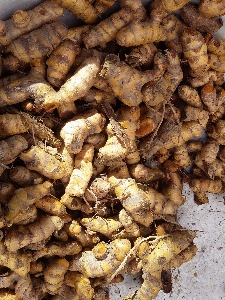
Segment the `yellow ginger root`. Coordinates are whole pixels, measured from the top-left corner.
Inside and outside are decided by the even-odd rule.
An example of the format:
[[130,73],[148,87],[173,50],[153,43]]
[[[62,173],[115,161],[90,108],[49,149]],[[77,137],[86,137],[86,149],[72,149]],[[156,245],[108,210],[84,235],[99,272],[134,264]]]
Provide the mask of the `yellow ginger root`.
[[100,71],[100,61],[96,56],[92,56],[85,59],[76,71],[73,76],[69,79],[63,84],[57,93],[52,87],[45,83],[39,83],[31,85],[27,88],[27,92],[35,99],[35,103],[39,106],[43,107],[46,111],[51,111],[60,106],[65,105],[80,98],[84,96],[94,83],[96,74]]
[[64,228],[65,226],[66,231],[71,238],[76,240],[79,241],[83,248],[84,247],[90,247],[100,242],[100,239],[97,234],[93,233],[91,234],[87,233],[85,229],[80,225],[78,221],[73,220],[70,224],[65,224]]
[[125,209],[121,209],[119,213],[119,220],[121,224],[122,224],[125,229],[125,236],[127,232],[127,234],[132,237],[139,237],[141,234],[140,228],[138,224],[135,222],[134,221],[131,216],[127,213]]
[[225,4],[224,0],[219,1],[217,0],[201,0],[199,6],[199,10],[201,13],[203,15],[207,17],[217,17],[225,14]]
[[159,169],[157,168],[153,169],[149,168],[142,164],[134,164],[129,167],[129,171],[131,175],[135,180],[137,182],[144,183],[148,183],[150,182],[164,177],[164,173]]
[[152,25],[151,21],[147,21],[143,22],[137,21],[138,22],[133,22],[119,30],[119,31],[116,36],[116,40],[119,45],[124,47],[128,47],[141,45],[146,44],[152,42],[157,42],[166,40],[167,31],[161,26],[157,25]]
[[158,51],[154,43],[149,43],[144,45],[138,46],[133,48],[129,54],[130,55],[127,55],[125,60],[127,64],[133,67],[142,66],[146,68],[150,68],[153,62],[154,58],[155,55]]
[[141,90],[143,85],[148,82],[156,80],[162,76],[165,70],[164,57],[159,51],[154,58],[154,65],[152,70],[147,70],[142,72],[135,69],[127,65],[126,63],[119,60],[118,56],[111,54],[106,57],[101,74],[106,79],[113,91],[115,96],[119,98],[123,103],[129,106],[136,106],[142,102],[143,98]]
[[222,27],[223,23],[221,19],[207,17],[201,14],[199,10],[195,5],[188,3],[180,10],[181,16],[181,17],[186,24],[187,24],[187,26],[191,27],[201,32],[213,33],[217,31]]
[[137,251],[137,255],[142,261],[143,278],[144,280],[140,288],[131,299],[142,300],[149,300],[155,298],[162,287],[161,276],[161,272],[171,260],[176,258],[177,255],[188,247],[192,243],[193,239],[193,235],[186,231],[175,231],[169,236],[162,238],[152,250],[148,242],[143,242],[139,247]]
[[142,90],[144,103],[149,107],[154,106],[161,105],[171,98],[171,97],[173,93],[176,89],[183,78],[183,73],[181,68],[180,61],[178,54],[173,50],[169,50],[166,52],[167,60],[167,68],[165,73],[161,76],[157,82],[150,82],[145,85]]
[[65,80],[66,76],[68,73],[74,61],[76,56],[80,53],[80,48],[74,41],[67,39],[64,41],[55,49],[53,51],[47,60],[46,63],[48,65],[47,72],[47,79],[49,83],[55,87],[61,87]]
[[40,209],[51,215],[62,216],[63,216],[67,215],[66,208],[57,198],[51,195],[46,195],[46,196],[39,198],[35,202],[35,206]]
[[102,104],[102,103],[106,102],[112,105],[115,104],[116,104],[116,97],[112,94],[114,93],[109,93],[105,91],[97,89],[95,89],[91,88],[83,98],[82,96],[82,100],[83,100],[88,103],[90,103],[97,106],[98,104]]
[[25,253],[17,251],[18,252],[12,252],[8,250],[5,246],[3,241],[0,241],[0,263],[1,265],[6,267],[17,273],[18,275],[23,276],[27,274],[30,270],[30,263],[32,259],[31,256]]
[[34,262],[38,259],[42,257],[49,257],[56,256],[63,257],[69,255],[75,255],[79,253],[82,249],[82,247],[80,243],[76,241],[66,242],[57,242],[53,241],[55,242],[50,242],[45,245],[42,249],[34,251],[32,255],[32,259]]
[[63,283],[65,274],[67,271],[69,266],[69,262],[64,258],[57,258],[50,260],[50,261],[44,271],[44,276],[45,286],[49,294],[50,293],[52,295],[56,294],[59,290]]
[[79,210],[87,214],[90,214],[94,212],[93,208],[86,202],[81,198],[73,196],[70,195],[65,193],[61,198],[60,201],[61,203],[71,210]]
[[[201,118],[197,121],[193,120],[182,122],[182,125],[176,125],[172,122],[167,122],[163,123],[157,135],[156,139],[152,141],[150,137],[143,138],[140,143],[138,147],[140,151],[141,156],[144,158],[149,158],[162,148],[167,149],[171,149],[176,146],[181,146],[187,141],[192,138],[198,138],[202,136],[203,129],[205,128],[208,121],[208,115],[206,111],[202,111]],[[199,119],[199,114],[198,117]]]
[[131,248],[131,244],[129,240],[125,239],[116,239],[107,245],[107,255],[105,259],[99,259],[95,257],[92,251],[83,251],[81,258],[75,257],[73,260],[69,268],[69,270],[73,271],[77,271],[83,274],[85,277],[92,278],[104,276],[110,276],[119,266],[124,259]]
[[31,171],[25,167],[21,166],[17,166],[13,168],[12,168],[9,173],[9,176],[12,181],[22,187],[30,186],[32,185],[39,184],[43,183],[44,180],[42,175],[35,171]]
[[178,88],[178,93],[181,99],[187,103],[189,105],[200,108],[202,107],[202,103],[199,95],[197,90],[194,88],[190,86],[186,85],[180,85]]
[[217,72],[214,70],[209,70],[202,75],[197,77],[191,77],[187,80],[190,85],[195,88],[202,86],[208,83],[215,82],[217,81]]
[[98,18],[98,15],[96,10],[91,4],[84,0],[73,0],[69,1],[65,0],[51,0],[54,2],[65,8],[66,8],[71,12],[79,19],[86,23],[87,24],[92,24],[96,22]]
[[33,186],[30,186],[25,188],[21,188],[16,190],[13,196],[8,203],[8,211],[5,217],[6,221],[10,226],[14,223],[20,222],[22,216],[26,218],[27,218],[26,214],[26,210],[38,200],[46,195],[50,193],[50,188],[51,190],[52,185],[50,182],[46,181],[42,184],[38,184]]
[[190,183],[190,186],[193,191],[195,195],[195,200],[197,200],[201,203],[204,204],[209,202],[209,200],[206,194],[207,193],[221,194],[224,190],[223,184],[221,180],[219,179],[210,179],[201,178],[197,179],[192,179]]
[[89,31],[85,34],[84,33],[83,41],[87,49],[92,48],[99,45],[101,48],[105,48],[106,44],[110,41],[114,40],[119,30],[134,20],[141,20],[146,16],[146,11],[142,4],[141,0],[135,1],[125,0],[121,3],[123,7],[117,12],[113,14],[95,26]]
[[28,11],[19,10],[14,13],[11,19],[4,21],[0,21],[0,44],[4,46],[9,45],[12,41],[25,34],[31,31],[36,29],[42,25],[56,20],[63,15],[63,9],[57,5],[50,1],[45,1],[40,4],[33,9]]
[[69,286],[73,287],[76,291],[76,293],[79,298],[79,300],[92,300],[94,295],[94,290],[89,279],[80,273],[78,272],[68,271],[65,275],[65,283]]
[[165,197],[174,203],[178,207],[183,204],[185,200],[184,199],[182,196],[182,181],[178,171],[172,170],[171,169],[168,164],[169,160],[164,163],[165,175],[165,179],[164,177],[163,182],[161,192]]
[[53,23],[43,25],[42,27],[33,31],[32,32],[22,36],[15,40],[7,47],[6,52],[10,52],[20,60],[26,63],[31,62],[32,59],[42,58],[43,57],[50,54],[61,42],[62,40],[66,38],[68,30],[66,26],[59,22],[51,22]]
[[67,186],[66,185],[65,193],[69,195],[79,197],[83,196],[88,185],[90,179],[93,173],[93,169],[92,162],[94,155],[94,146],[87,144],[85,144],[81,150],[76,156],[75,158],[74,169],[71,175],[70,180]]
[[187,262],[191,260],[196,254],[198,249],[197,249],[196,245],[192,244],[190,244],[187,248],[182,251],[173,259],[169,262],[167,267],[168,269],[175,268],[179,268],[182,264]]
[[194,29],[190,27],[185,27],[182,33],[181,40],[183,51],[185,58],[187,59],[192,72],[192,77],[194,74],[194,77],[199,77],[205,73],[209,69],[208,58],[207,50],[207,46],[201,33]]
[[182,168],[186,168],[191,164],[191,160],[188,151],[187,147],[185,144],[181,146],[175,148],[173,152],[173,161],[178,167]]
[[60,135],[64,141],[66,147],[70,153],[72,153],[76,154],[80,152],[82,148],[84,140],[90,135],[95,133],[99,133],[101,132],[103,128],[105,123],[105,116],[99,113],[95,110],[91,110],[86,112],[81,115],[78,115],[72,119],[67,122],[61,130]]
[[[107,180],[114,186],[115,190],[116,197],[120,200],[124,208],[128,214],[132,217],[134,221],[147,227],[153,222],[153,213],[160,214],[166,214],[169,210],[169,214],[172,214],[169,208],[171,203],[167,201],[166,197],[164,195],[149,187],[146,187],[146,190],[140,189],[135,180],[130,178],[126,179],[118,179],[114,177],[111,177]],[[174,205],[172,203],[172,211]]]
[[62,220],[57,216],[46,216],[42,217],[36,221],[28,225],[24,226],[20,225],[17,229],[13,229],[9,231],[5,240],[5,244],[8,250],[11,251],[15,251],[28,245],[32,243],[36,243],[41,241],[51,236],[54,231],[62,228],[63,224]]
[[13,162],[21,152],[27,148],[28,146],[27,140],[22,136],[20,135],[15,135],[3,140],[1,140],[0,143],[0,176],[7,167],[7,164],[9,164]]
[[121,222],[117,220],[114,218],[104,218],[97,216],[90,218],[84,218],[80,220],[80,223],[87,228],[87,232],[92,232],[90,231],[98,232],[108,237],[109,237],[114,233],[119,230],[122,226]]
[[43,149],[38,146],[32,146],[27,151],[20,154],[20,158],[23,160],[25,164],[28,169],[36,171],[45,176],[52,179],[60,179],[67,175],[68,173],[66,169],[67,165],[63,163],[63,161],[58,160],[55,156],[48,153]]
[[185,25],[181,20],[177,18],[174,14],[171,14],[162,20],[162,25],[165,30],[166,30],[167,34],[166,40],[164,42],[166,46],[168,49],[172,49],[180,53],[182,52],[181,39],[182,30],[184,29]]
[[150,4],[150,18],[153,23],[159,23],[168,15],[172,12],[181,8],[188,2],[190,1],[188,0],[154,0],[153,3]]

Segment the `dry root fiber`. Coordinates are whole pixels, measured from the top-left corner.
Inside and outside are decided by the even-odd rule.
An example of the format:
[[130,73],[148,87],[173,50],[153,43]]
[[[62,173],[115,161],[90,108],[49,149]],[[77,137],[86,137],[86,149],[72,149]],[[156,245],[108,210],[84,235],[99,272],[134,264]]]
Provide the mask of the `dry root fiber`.
[[[159,291],[171,292],[172,286],[170,269],[184,264],[195,256],[197,249],[193,241],[196,234],[180,226],[176,218],[178,209],[185,201],[182,195],[182,181],[188,182],[193,192],[196,205],[209,203],[208,193],[220,194],[224,192],[225,178],[225,86],[224,82],[225,62],[225,41],[214,34],[222,25],[221,15],[225,14],[225,2],[202,0],[198,6],[190,4],[188,0],[153,0],[148,7],[144,7],[141,0],[119,0],[120,9],[112,15],[110,9],[116,0],[47,0],[30,11],[16,11],[10,20],[0,21],[0,43],[1,47],[0,68],[0,267],[0,298],[10,300],[86,300],[109,299],[106,290],[108,284],[123,281],[123,274],[142,274],[143,282],[138,290],[124,299],[145,300],[155,299]],[[86,24],[70,28],[56,20],[63,15],[64,7]],[[204,142],[198,140],[205,132]],[[180,17],[174,12],[180,9]]]

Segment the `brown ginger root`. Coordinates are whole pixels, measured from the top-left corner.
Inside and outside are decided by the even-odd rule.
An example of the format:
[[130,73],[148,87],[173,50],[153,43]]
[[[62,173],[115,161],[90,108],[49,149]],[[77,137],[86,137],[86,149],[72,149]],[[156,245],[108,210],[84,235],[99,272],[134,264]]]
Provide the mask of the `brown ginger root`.
[[68,32],[67,27],[63,24],[59,22],[51,22],[53,23],[43,25],[42,27],[15,40],[7,47],[7,52],[10,52],[20,60],[26,63],[31,62],[32,58],[33,59],[41,58],[49,54],[60,44],[62,40],[66,38]]
[[207,17],[201,14],[201,13],[198,8],[195,5],[188,3],[183,7],[180,9],[181,17],[183,20],[187,25],[188,26],[193,28],[201,32],[214,33],[219,30],[222,26],[223,24],[222,19],[212,18]]
[[225,14],[225,4],[223,0],[222,1],[212,0],[202,0],[200,3],[199,8],[199,12],[200,10],[201,14],[207,17],[217,17]]
[[20,225],[17,229],[13,229],[9,231],[5,240],[5,244],[8,250],[11,251],[15,251],[28,245],[31,243],[36,243],[45,239],[52,235],[53,232],[62,228],[63,224],[62,220],[57,216],[46,216],[42,217],[36,221],[28,225],[24,226]]
[[[125,63],[120,61],[116,55],[111,54],[107,56],[102,69],[101,74],[107,81],[111,87],[113,91],[115,96],[119,98],[123,103],[129,106],[136,106],[142,102],[143,98],[141,91],[142,86],[147,82],[156,80],[162,76],[165,69],[164,58],[162,54],[156,53],[154,60],[154,66],[152,70],[148,70],[141,72],[129,66]],[[126,75],[124,78],[124,73]]]
[[181,99],[187,103],[187,104],[192,106],[201,108],[202,107],[202,103],[199,95],[197,90],[194,88],[190,86],[186,85],[180,85],[178,88],[178,93]]
[[50,1],[45,1],[40,4],[33,9],[28,11],[19,10],[14,13],[11,19],[5,21],[1,21],[0,30],[0,44],[5,46],[9,45],[12,41],[25,34],[31,31],[36,29],[42,25],[56,20],[63,15],[63,9],[56,4]]
[[31,186],[31,185],[40,184],[44,182],[43,176],[41,176],[38,172],[29,170],[25,167],[21,166],[17,166],[13,168],[12,168],[9,173],[9,176],[12,181],[22,187]]

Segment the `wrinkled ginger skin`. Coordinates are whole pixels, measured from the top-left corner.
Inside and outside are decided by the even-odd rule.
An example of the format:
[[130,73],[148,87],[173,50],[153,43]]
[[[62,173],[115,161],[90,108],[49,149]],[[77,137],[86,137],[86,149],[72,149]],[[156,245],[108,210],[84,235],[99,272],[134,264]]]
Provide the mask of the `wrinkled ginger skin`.
[[42,27],[31,32],[13,41],[7,48],[7,52],[10,52],[20,60],[26,63],[30,62],[34,59],[41,58],[49,54],[66,38],[68,31],[67,27],[63,23],[57,22],[51,22],[53,23],[43,25]]
[[50,1],[45,1],[33,9],[28,11],[16,11],[11,19],[4,21],[0,21],[0,44],[4,46],[9,45],[12,41],[25,34],[40,27],[42,25],[56,20],[63,15],[63,9],[56,4]]
[[124,62],[121,62],[118,57],[118,56],[111,54],[106,57],[101,74],[106,79],[113,91],[115,96],[116,96],[125,104],[129,106],[137,106],[142,102],[143,98],[141,91],[143,85],[148,82],[156,80],[162,76],[165,69],[164,58],[162,54],[158,53],[155,56],[153,69],[142,72],[131,67]]
[[61,229],[63,225],[63,222],[60,217],[56,216],[46,216],[42,217],[36,221],[28,225],[24,226],[20,225],[17,229],[13,229],[9,231],[5,240],[5,244],[8,250],[11,251],[15,251],[28,245],[32,243],[36,243],[46,239],[51,236],[54,231],[57,230]]
[[194,29],[190,27],[185,27],[182,33],[181,40],[184,55],[188,62],[191,69],[195,75],[195,77],[198,77],[209,69],[207,50],[207,46],[201,33]]
[[125,239],[116,239],[107,245],[107,255],[105,259],[97,259],[94,255],[92,251],[84,251],[79,259],[75,257],[70,266],[69,270],[74,271],[78,271],[88,278],[92,278],[104,276],[110,276],[119,266],[124,259],[131,248],[131,244],[129,240]]
[[71,12],[79,19],[86,23],[87,24],[92,24],[96,22],[98,18],[98,16],[97,12],[93,6],[87,1],[83,0],[52,0],[52,1],[65,8],[66,8]]
[[201,13],[203,15],[210,18],[211,17],[216,17],[221,16],[225,14],[225,1],[223,0],[201,0],[199,6],[199,10]]

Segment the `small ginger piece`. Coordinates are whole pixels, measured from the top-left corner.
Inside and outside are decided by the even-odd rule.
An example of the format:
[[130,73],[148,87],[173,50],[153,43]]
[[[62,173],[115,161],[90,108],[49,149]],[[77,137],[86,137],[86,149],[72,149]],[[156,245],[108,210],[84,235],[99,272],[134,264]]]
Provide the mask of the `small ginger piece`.
[[43,183],[44,180],[42,175],[35,171],[32,171],[22,166],[17,166],[13,168],[12,168],[9,173],[9,176],[12,181],[22,187],[30,186],[32,185],[39,184]]
[[149,168],[142,164],[134,164],[136,165],[132,165],[129,167],[129,171],[131,175],[135,180],[137,182],[144,183],[148,183],[150,182],[164,177],[164,173],[159,169],[157,168],[153,169]]
[[42,217],[36,221],[28,225],[24,226],[20,225],[17,229],[13,229],[9,231],[5,240],[5,244],[8,250],[11,251],[15,251],[28,245],[31,243],[36,243],[41,241],[47,238],[52,235],[53,232],[62,228],[63,224],[62,220],[57,216],[45,216],[43,217]]
[[209,68],[207,50],[207,46],[201,33],[193,28],[189,27],[185,27],[182,33],[181,40],[183,51],[185,57],[188,61],[190,67],[193,73],[194,77],[199,77],[206,72]]
[[64,41],[55,49],[53,51],[47,60],[46,63],[48,65],[47,72],[47,79],[49,83],[55,87],[61,87],[61,86],[64,82],[67,74],[74,61],[76,56],[80,53],[80,48],[74,41],[67,39]]
[[212,54],[214,53],[210,53],[208,54],[209,64],[210,68],[218,72],[223,73],[225,72],[225,61],[224,63],[225,58],[225,54],[220,55]]
[[194,88],[190,86],[186,85],[180,85],[178,88],[178,93],[181,99],[187,103],[187,104],[192,106],[201,108],[202,106],[201,98],[200,97],[197,90]]
[[208,51],[212,53],[217,55],[221,55],[225,54],[225,41],[222,39],[216,36],[211,34],[207,34],[205,37],[205,43],[206,41]]
[[87,24],[92,24],[96,22],[98,18],[98,15],[96,10],[88,1],[82,0],[74,0],[70,1],[64,0],[51,0],[56,3],[62,7],[66,8],[71,12],[79,19],[86,23]]
[[49,294],[50,293],[52,295],[57,294],[57,293],[62,285],[63,283],[65,274],[68,269],[69,265],[69,262],[64,258],[57,258],[50,260],[48,264],[43,273],[44,273],[45,286]]
[[81,272],[85,276],[91,278],[99,277],[104,276],[110,276],[119,266],[131,248],[131,244],[129,240],[125,239],[116,239],[107,245],[107,255],[105,259],[96,259],[92,251],[83,251],[81,258],[74,258],[70,266],[69,270],[73,271],[77,271]]
[[40,209],[51,215],[59,216],[63,216],[67,215],[66,208],[57,198],[51,195],[47,195],[45,196],[40,198],[36,201],[35,202],[35,206]]
[[71,196],[74,196],[79,197],[83,196],[88,185],[88,184],[93,172],[92,160],[93,160],[94,153],[94,149],[93,145],[85,144],[81,150],[76,156],[75,158],[74,169],[71,175],[70,180],[67,186],[66,185],[65,193]]

